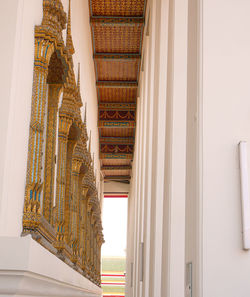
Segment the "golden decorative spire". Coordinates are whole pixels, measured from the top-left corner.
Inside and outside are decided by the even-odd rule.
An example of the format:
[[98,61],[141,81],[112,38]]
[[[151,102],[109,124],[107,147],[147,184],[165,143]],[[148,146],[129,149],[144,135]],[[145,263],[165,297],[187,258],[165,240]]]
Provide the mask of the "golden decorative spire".
[[69,0],[68,18],[67,31],[66,42],[66,46],[69,51],[69,52],[72,56],[75,52],[73,43],[72,39],[71,30],[71,0]]
[[88,150],[90,154],[91,151],[91,130],[90,132],[89,141],[89,145]]
[[87,101],[85,104],[85,110],[84,121],[85,126],[86,125],[87,111]]
[[78,99],[79,107],[81,107],[83,105],[81,97],[80,84],[80,63],[78,63],[78,72],[77,83],[78,95]]
[[80,63],[78,63],[78,74],[77,83],[77,87],[80,94]]

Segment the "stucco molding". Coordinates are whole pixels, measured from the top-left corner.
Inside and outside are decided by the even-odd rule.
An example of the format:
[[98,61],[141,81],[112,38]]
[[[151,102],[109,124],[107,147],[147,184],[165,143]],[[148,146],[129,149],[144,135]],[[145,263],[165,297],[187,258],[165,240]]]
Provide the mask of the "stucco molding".
[[15,296],[46,296],[57,297],[61,296],[65,297],[68,296],[75,297],[79,296],[84,297],[98,297],[102,295],[102,291],[98,288],[97,290],[93,291],[85,288],[74,286],[68,283],[61,282],[55,279],[51,278],[38,274],[29,271],[13,270],[0,270],[0,296],[12,295]]
[[45,296],[68,296],[72,297],[79,296],[98,297],[102,295],[102,291],[99,287],[63,262],[45,249],[28,235],[22,238],[16,237],[0,237],[0,252],[1,256],[0,271],[0,296]]

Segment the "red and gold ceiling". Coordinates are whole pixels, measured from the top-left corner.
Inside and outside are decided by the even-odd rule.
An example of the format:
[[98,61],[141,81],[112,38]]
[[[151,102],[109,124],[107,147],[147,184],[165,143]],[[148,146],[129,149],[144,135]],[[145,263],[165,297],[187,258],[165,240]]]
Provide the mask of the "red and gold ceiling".
[[90,22],[91,26],[96,77],[96,84],[98,100],[98,123],[100,143],[100,153],[101,169],[105,180],[118,180],[124,182],[129,182],[131,175],[131,164],[133,157],[135,137],[136,117],[136,104],[141,61],[141,52],[142,48],[146,0],[89,0],[90,12]]

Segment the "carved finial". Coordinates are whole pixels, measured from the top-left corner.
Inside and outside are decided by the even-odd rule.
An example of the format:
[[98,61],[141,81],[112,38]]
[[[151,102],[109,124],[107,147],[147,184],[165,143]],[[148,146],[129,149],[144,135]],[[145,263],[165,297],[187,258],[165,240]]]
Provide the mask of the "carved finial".
[[69,0],[68,18],[67,30],[66,45],[67,49],[68,48],[70,54],[73,55],[75,52],[73,43],[72,39],[71,30],[71,0]]
[[91,151],[91,130],[90,132],[89,141],[89,145],[88,150],[90,154]]
[[80,91],[80,63],[78,63],[78,73],[77,86],[79,93]]
[[84,123],[86,126],[87,112],[87,101],[85,104],[85,112],[84,119]]
[[78,95],[79,107],[82,107],[83,105],[81,97],[80,82],[80,63],[78,63],[78,72],[77,83]]

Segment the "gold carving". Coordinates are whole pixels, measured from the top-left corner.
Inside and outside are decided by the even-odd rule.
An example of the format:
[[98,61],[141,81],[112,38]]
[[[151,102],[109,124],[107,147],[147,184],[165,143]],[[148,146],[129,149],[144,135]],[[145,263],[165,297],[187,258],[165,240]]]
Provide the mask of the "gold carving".
[[[35,44],[33,86],[27,168],[23,220],[23,235],[30,233],[39,242],[53,253],[57,250],[57,256],[73,267],[100,287],[100,251],[103,241],[100,206],[97,192],[93,161],[90,152],[90,142],[87,150],[86,106],[84,121],[81,116],[82,101],[80,91],[80,64],[76,84],[72,58],[74,48],[71,33],[71,25],[70,2],[69,5],[67,35],[65,46],[62,36],[62,31],[65,27],[67,18],[60,0],[43,0],[43,18],[41,26],[35,26]],[[60,109],[57,108],[61,92],[63,92],[63,97]]]

